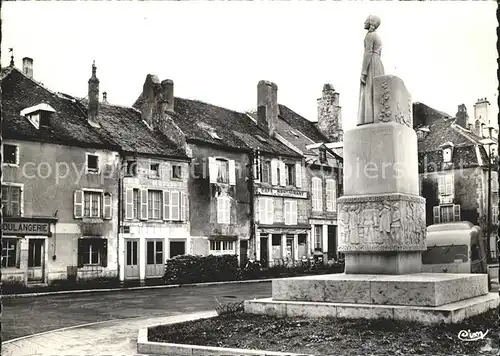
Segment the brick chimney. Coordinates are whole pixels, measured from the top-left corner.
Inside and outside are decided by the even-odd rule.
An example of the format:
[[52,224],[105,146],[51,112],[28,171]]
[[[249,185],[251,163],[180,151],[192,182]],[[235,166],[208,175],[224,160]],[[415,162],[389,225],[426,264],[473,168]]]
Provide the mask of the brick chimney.
[[152,74],[148,74],[144,83],[143,88],[142,97],[141,112],[141,116],[142,120],[148,124],[152,129],[154,126],[153,121],[155,116],[157,116],[158,107],[158,99],[161,94],[161,85],[159,80],[157,76]]
[[92,124],[97,124],[97,118],[99,110],[99,80],[96,76],[96,67],[94,62],[92,66],[92,75],[88,82],[88,121]]
[[33,59],[28,57],[24,57],[23,60],[23,65],[22,69],[24,74],[29,78],[33,78]]
[[323,85],[322,98],[317,99],[318,117],[318,129],[328,138],[329,142],[339,142],[343,141],[343,132],[342,125],[341,108],[339,105],[339,93],[335,91],[335,90],[331,84],[328,83]]
[[262,80],[258,82],[257,90],[257,111],[258,117],[257,122],[260,127],[264,130],[269,133],[270,136],[274,136],[276,123],[278,118],[279,112],[279,108],[278,104],[277,95],[278,88],[276,84],[269,81]]
[[456,116],[456,124],[459,125],[464,128],[468,128],[468,124],[469,118],[466,107],[464,104],[460,104],[462,105],[458,105],[458,110],[455,116]]

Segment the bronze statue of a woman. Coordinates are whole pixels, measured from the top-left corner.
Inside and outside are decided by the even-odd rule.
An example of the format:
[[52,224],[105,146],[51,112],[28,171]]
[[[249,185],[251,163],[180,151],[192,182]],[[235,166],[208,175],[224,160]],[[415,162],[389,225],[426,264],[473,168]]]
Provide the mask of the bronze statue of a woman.
[[373,99],[374,95],[373,90],[373,78],[377,76],[385,74],[383,65],[381,59],[381,55],[382,43],[380,38],[375,31],[380,25],[381,21],[379,17],[371,15],[365,21],[365,28],[368,32],[364,41],[364,51],[361,76],[361,83],[359,104],[357,126],[374,122],[374,106]]

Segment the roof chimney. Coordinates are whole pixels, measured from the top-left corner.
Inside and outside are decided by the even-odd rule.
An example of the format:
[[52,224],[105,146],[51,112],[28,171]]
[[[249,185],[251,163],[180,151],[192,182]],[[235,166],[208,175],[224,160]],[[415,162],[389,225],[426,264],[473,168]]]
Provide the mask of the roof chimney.
[[167,112],[172,113],[174,112],[174,83],[171,79],[166,79],[161,82],[162,94],[162,98],[163,112]]
[[23,60],[23,65],[22,69],[24,74],[29,78],[33,78],[33,59],[28,57],[24,57]]
[[464,128],[467,128],[468,125],[467,124],[469,118],[468,115],[466,107],[464,104],[460,104],[462,105],[458,105],[458,110],[455,116],[456,116],[456,124]]
[[339,93],[335,91],[335,90],[331,84],[324,84],[321,98],[317,99],[318,117],[318,129],[328,138],[329,142],[338,142],[343,141],[342,119],[341,114],[341,108],[339,105]]
[[279,113],[279,108],[277,98],[277,92],[278,88],[276,84],[269,81],[262,80],[258,82],[257,90],[257,108],[258,118],[257,122],[259,126],[267,132],[270,136],[274,136],[275,128]]
[[91,124],[97,124],[97,119],[99,108],[99,80],[96,76],[96,69],[95,62],[93,62],[92,69],[92,75],[88,82],[88,119]]
[[105,104],[108,104],[107,97],[107,92],[103,92],[103,98],[102,102]]

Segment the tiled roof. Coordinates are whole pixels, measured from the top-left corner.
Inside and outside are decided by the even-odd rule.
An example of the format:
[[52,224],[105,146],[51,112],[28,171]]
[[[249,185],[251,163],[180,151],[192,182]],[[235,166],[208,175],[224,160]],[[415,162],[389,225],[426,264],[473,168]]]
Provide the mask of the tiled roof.
[[440,145],[446,142],[452,142],[455,146],[466,145],[474,144],[474,142],[464,135],[456,128],[452,124],[453,120],[440,119],[435,121],[429,125],[429,131],[426,136],[424,140],[418,142],[418,152],[427,151],[431,151],[440,149]]
[[[63,97],[49,90],[33,80],[27,77],[16,68],[5,68],[2,72],[2,114],[4,119],[2,124],[3,136],[10,139],[29,140],[64,144],[78,146],[118,149],[117,145],[110,139],[105,131],[91,126],[87,120],[87,108],[80,102]],[[46,103],[57,111],[50,117],[50,127],[35,128],[26,118],[20,115],[21,110],[41,103]]]
[[279,105],[280,118],[282,119],[295,129],[300,131],[306,136],[313,141],[317,143],[322,142],[330,142],[320,131],[313,122],[310,121],[298,114],[293,111],[284,105]]
[[142,121],[140,112],[133,108],[114,105],[99,104],[99,114],[97,119],[102,128],[107,131],[110,137],[120,146],[123,151],[143,154],[181,158],[188,158],[182,149],[178,147],[160,132],[149,129],[146,124]]
[[435,122],[435,121],[452,117],[451,115],[435,109],[422,103],[416,102],[413,105],[413,127],[416,128],[422,126],[426,126],[430,125]]
[[[187,141],[208,143],[220,147],[231,149],[239,149],[243,150],[258,149],[263,152],[272,154],[296,157],[301,156],[275,139],[270,137],[267,132],[258,127],[252,119],[245,114],[210,104],[199,101],[175,97],[174,106],[175,113],[171,115],[175,123],[185,135]],[[140,109],[142,101],[142,93],[134,104],[135,108]],[[258,139],[259,135],[263,140]],[[213,134],[217,134],[215,138]]]

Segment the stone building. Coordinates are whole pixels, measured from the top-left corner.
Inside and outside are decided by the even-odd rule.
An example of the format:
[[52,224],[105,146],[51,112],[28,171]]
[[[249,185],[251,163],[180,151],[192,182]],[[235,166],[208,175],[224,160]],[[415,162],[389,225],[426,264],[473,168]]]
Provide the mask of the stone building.
[[[120,148],[119,193],[119,207],[118,224],[120,228],[118,248],[119,276],[120,280],[159,278],[163,276],[166,259],[179,255],[192,253],[190,236],[188,191],[189,159],[184,150],[160,132],[157,120],[153,120],[151,110],[142,112],[134,108],[108,104],[110,103],[98,101],[99,83],[94,71],[91,81],[97,95],[89,96],[89,106],[95,109],[95,121]],[[169,81],[159,87],[168,94]],[[148,78],[158,82],[157,78]]]
[[255,257],[259,256],[259,243],[255,240],[254,219],[255,213],[252,172],[255,151],[274,160],[293,159],[300,160],[301,157],[271,136],[269,130],[260,128],[248,115],[198,101],[175,97],[173,93],[174,86],[172,81],[166,80],[160,83],[155,76],[148,75],[144,84],[143,92],[133,106],[142,112],[143,120],[150,125],[156,125],[162,133],[186,151],[191,160],[188,182],[190,227],[190,244],[189,253],[202,255],[215,254],[236,254],[244,266],[248,256]]
[[[45,284],[64,279],[75,280],[98,278],[116,278],[118,274],[117,248],[118,244],[118,176],[116,168],[119,162],[119,148],[95,122],[95,110],[68,96],[50,91],[33,78],[33,59],[23,58],[23,70],[15,68],[13,58],[10,66],[1,70],[3,124],[2,165],[3,176],[2,187],[3,236],[2,243],[2,283]],[[89,85],[89,95],[94,88],[91,81]]]
[[[323,97],[318,100],[318,121],[317,125],[298,114],[286,106],[279,104],[277,112],[273,118],[274,122],[274,134],[277,139],[288,147],[304,157],[303,163],[295,168],[296,180],[294,185],[296,194],[302,194],[308,200],[298,200],[299,214],[305,214],[305,220],[301,220],[306,230],[300,229],[288,235],[287,242],[291,246],[292,235],[297,235],[294,251],[296,260],[314,254],[322,254],[325,262],[337,257],[337,198],[342,192],[342,157],[325,145],[332,139],[337,140],[342,138],[342,128],[340,120],[340,108],[337,94],[329,83],[323,87]],[[276,243],[273,248],[279,251],[277,243],[278,237],[272,237]],[[289,172],[294,168],[290,166],[285,172]],[[260,238],[268,242],[265,235]],[[321,132],[320,127],[324,129],[326,133]],[[299,181],[299,171],[302,176]]]
[[[488,127],[489,118],[485,116],[485,101],[479,99],[475,109],[475,118],[470,120],[464,105],[459,105],[457,114],[453,117],[420,103],[414,104],[414,127],[417,133],[419,153],[419,172],[421,184],[421,195],[426,198],[426,225],[437,223],[455,221],[469,221],[480,226],[486,235],[487,231],[488,209],[488,197],[491,203],[490,216],[491,220],[489,248],[492,256],[496,255],[496,234],[498,227],[498,203],[497,148],[498,142],[494,125]],[[487,184],[491,178],[491,190]],[[491,175],[487,172],[490,166]]]

